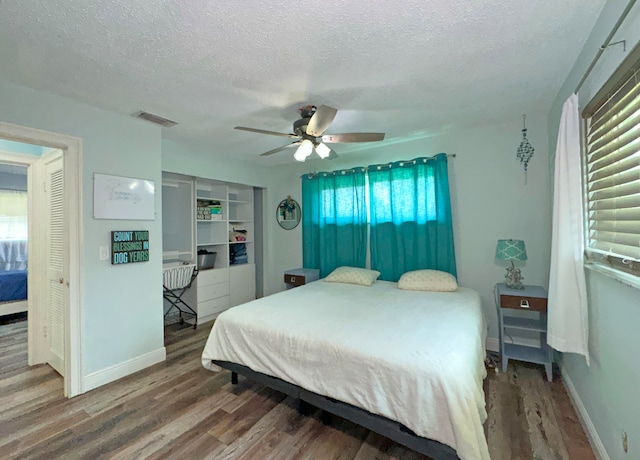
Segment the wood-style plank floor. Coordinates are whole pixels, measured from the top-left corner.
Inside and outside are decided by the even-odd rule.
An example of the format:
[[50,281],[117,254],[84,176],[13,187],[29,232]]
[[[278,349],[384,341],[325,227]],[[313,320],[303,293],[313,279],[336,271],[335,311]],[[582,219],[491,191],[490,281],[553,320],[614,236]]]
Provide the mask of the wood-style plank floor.
[[[43,459],[117,458],[122,459],[157,458],[195,459],[422,459],[426,458],[366,429],[335,417],[331,425],[324,425],[317,410],[309,416],[299,415],[295,401],[284,395],[242,378],[237,386],[231,386],[229,372],[213,373],[202,368],[199,358],[211,326],[203,325],[196,330],[168,328],[166,332],[167,361],[68,401],[62,395],[62,379],[47,365],[26,367],[26,320],[0,326],[0,458]],[[560,380],[549,383],[544,380],[542,367],[510,363],[509,373],[505,374],[490,373],[484,384],[489,416],[485,428],[492,459],[591,459],[595,458]]]

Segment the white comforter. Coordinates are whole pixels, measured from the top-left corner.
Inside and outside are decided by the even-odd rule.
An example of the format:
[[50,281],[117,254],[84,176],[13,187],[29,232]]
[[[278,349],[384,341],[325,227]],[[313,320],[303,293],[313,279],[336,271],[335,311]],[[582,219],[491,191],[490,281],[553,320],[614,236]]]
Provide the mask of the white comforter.
[[244,365],[255,371],[279,378],[321,395],[328,396],[400,422],[421,436],[439,441],[454,448],[461,459],[489,459],[489,454],[482,424],[487,419],[482,382],[486,374],[484,363],[485,322],[478,293],[465,287],[450,293],[399,290],[396,283],[377,281],[370,287],[320,281],[316,282],[232,308],[221,314],[215,322],[202,355],[203,366],[214,371],[220,370],[211,360],[228,361]]

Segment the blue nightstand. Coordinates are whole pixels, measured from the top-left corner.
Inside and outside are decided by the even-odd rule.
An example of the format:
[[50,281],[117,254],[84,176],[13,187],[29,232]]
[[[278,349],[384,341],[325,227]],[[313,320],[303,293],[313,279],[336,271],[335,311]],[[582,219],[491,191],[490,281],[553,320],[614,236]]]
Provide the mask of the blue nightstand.
[[[540,286],[526,286],[522,289],[509,289],[505,283],[498,283],[495,290],[495,298],[499,322],[499,337],[502,366],[502,371],[506,372],[509,359],[513,359],[546,365],[547,381],[552,382],[552,352],[547,343],[547,291]],[[532,331],[538,334],[540,340],[539,345],[535,346],[505,342],[505,334],[515,343],[518,331]],[[525,313],[514,313],[516,311]]]

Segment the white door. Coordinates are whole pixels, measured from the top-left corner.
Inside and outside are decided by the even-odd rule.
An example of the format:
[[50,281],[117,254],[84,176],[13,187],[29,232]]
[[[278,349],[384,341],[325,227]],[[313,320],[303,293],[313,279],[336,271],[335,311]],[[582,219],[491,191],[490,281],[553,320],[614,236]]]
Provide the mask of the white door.
[[47,326],[48,352],[48,363],[59,373],[64,376],[66,296],[65,258],[67,253],[66,240],[64,233],[64,192],[63,159],[62,152],[58,150],[42,158],[44,162],[44,189],[47,208],[43,210],[46,217],[45,229],[46,239],[45,249],[46,255],[47,289],[45,306],[48,306],[48,322]]

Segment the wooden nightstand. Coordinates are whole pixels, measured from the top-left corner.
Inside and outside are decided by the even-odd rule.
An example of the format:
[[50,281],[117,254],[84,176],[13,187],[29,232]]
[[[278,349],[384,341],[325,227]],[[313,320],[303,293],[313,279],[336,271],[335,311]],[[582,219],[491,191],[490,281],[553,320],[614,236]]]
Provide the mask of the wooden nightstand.
[[298,286],[304,285],[310,282],[315,281],[319,279],[319,270],[317,269],[298,268],[285,271],[284,276],[284,280],[287,290]]
[[[547,344],[547,291],[540,286],[526,286],[522,289],[509,289],[504,282],[496,285],[495,296],[499,322],[499,337],[502,366],[502,371],[506,372],[509,359],[513,359],[546,365],[547,381],[552,382],[552,353],[550,348]],[[505,343],[505,335],[511,338],[511,342],[515,341],[518,331],[533,331],[539,335],[540,345],[528,345],[512,343]]]

